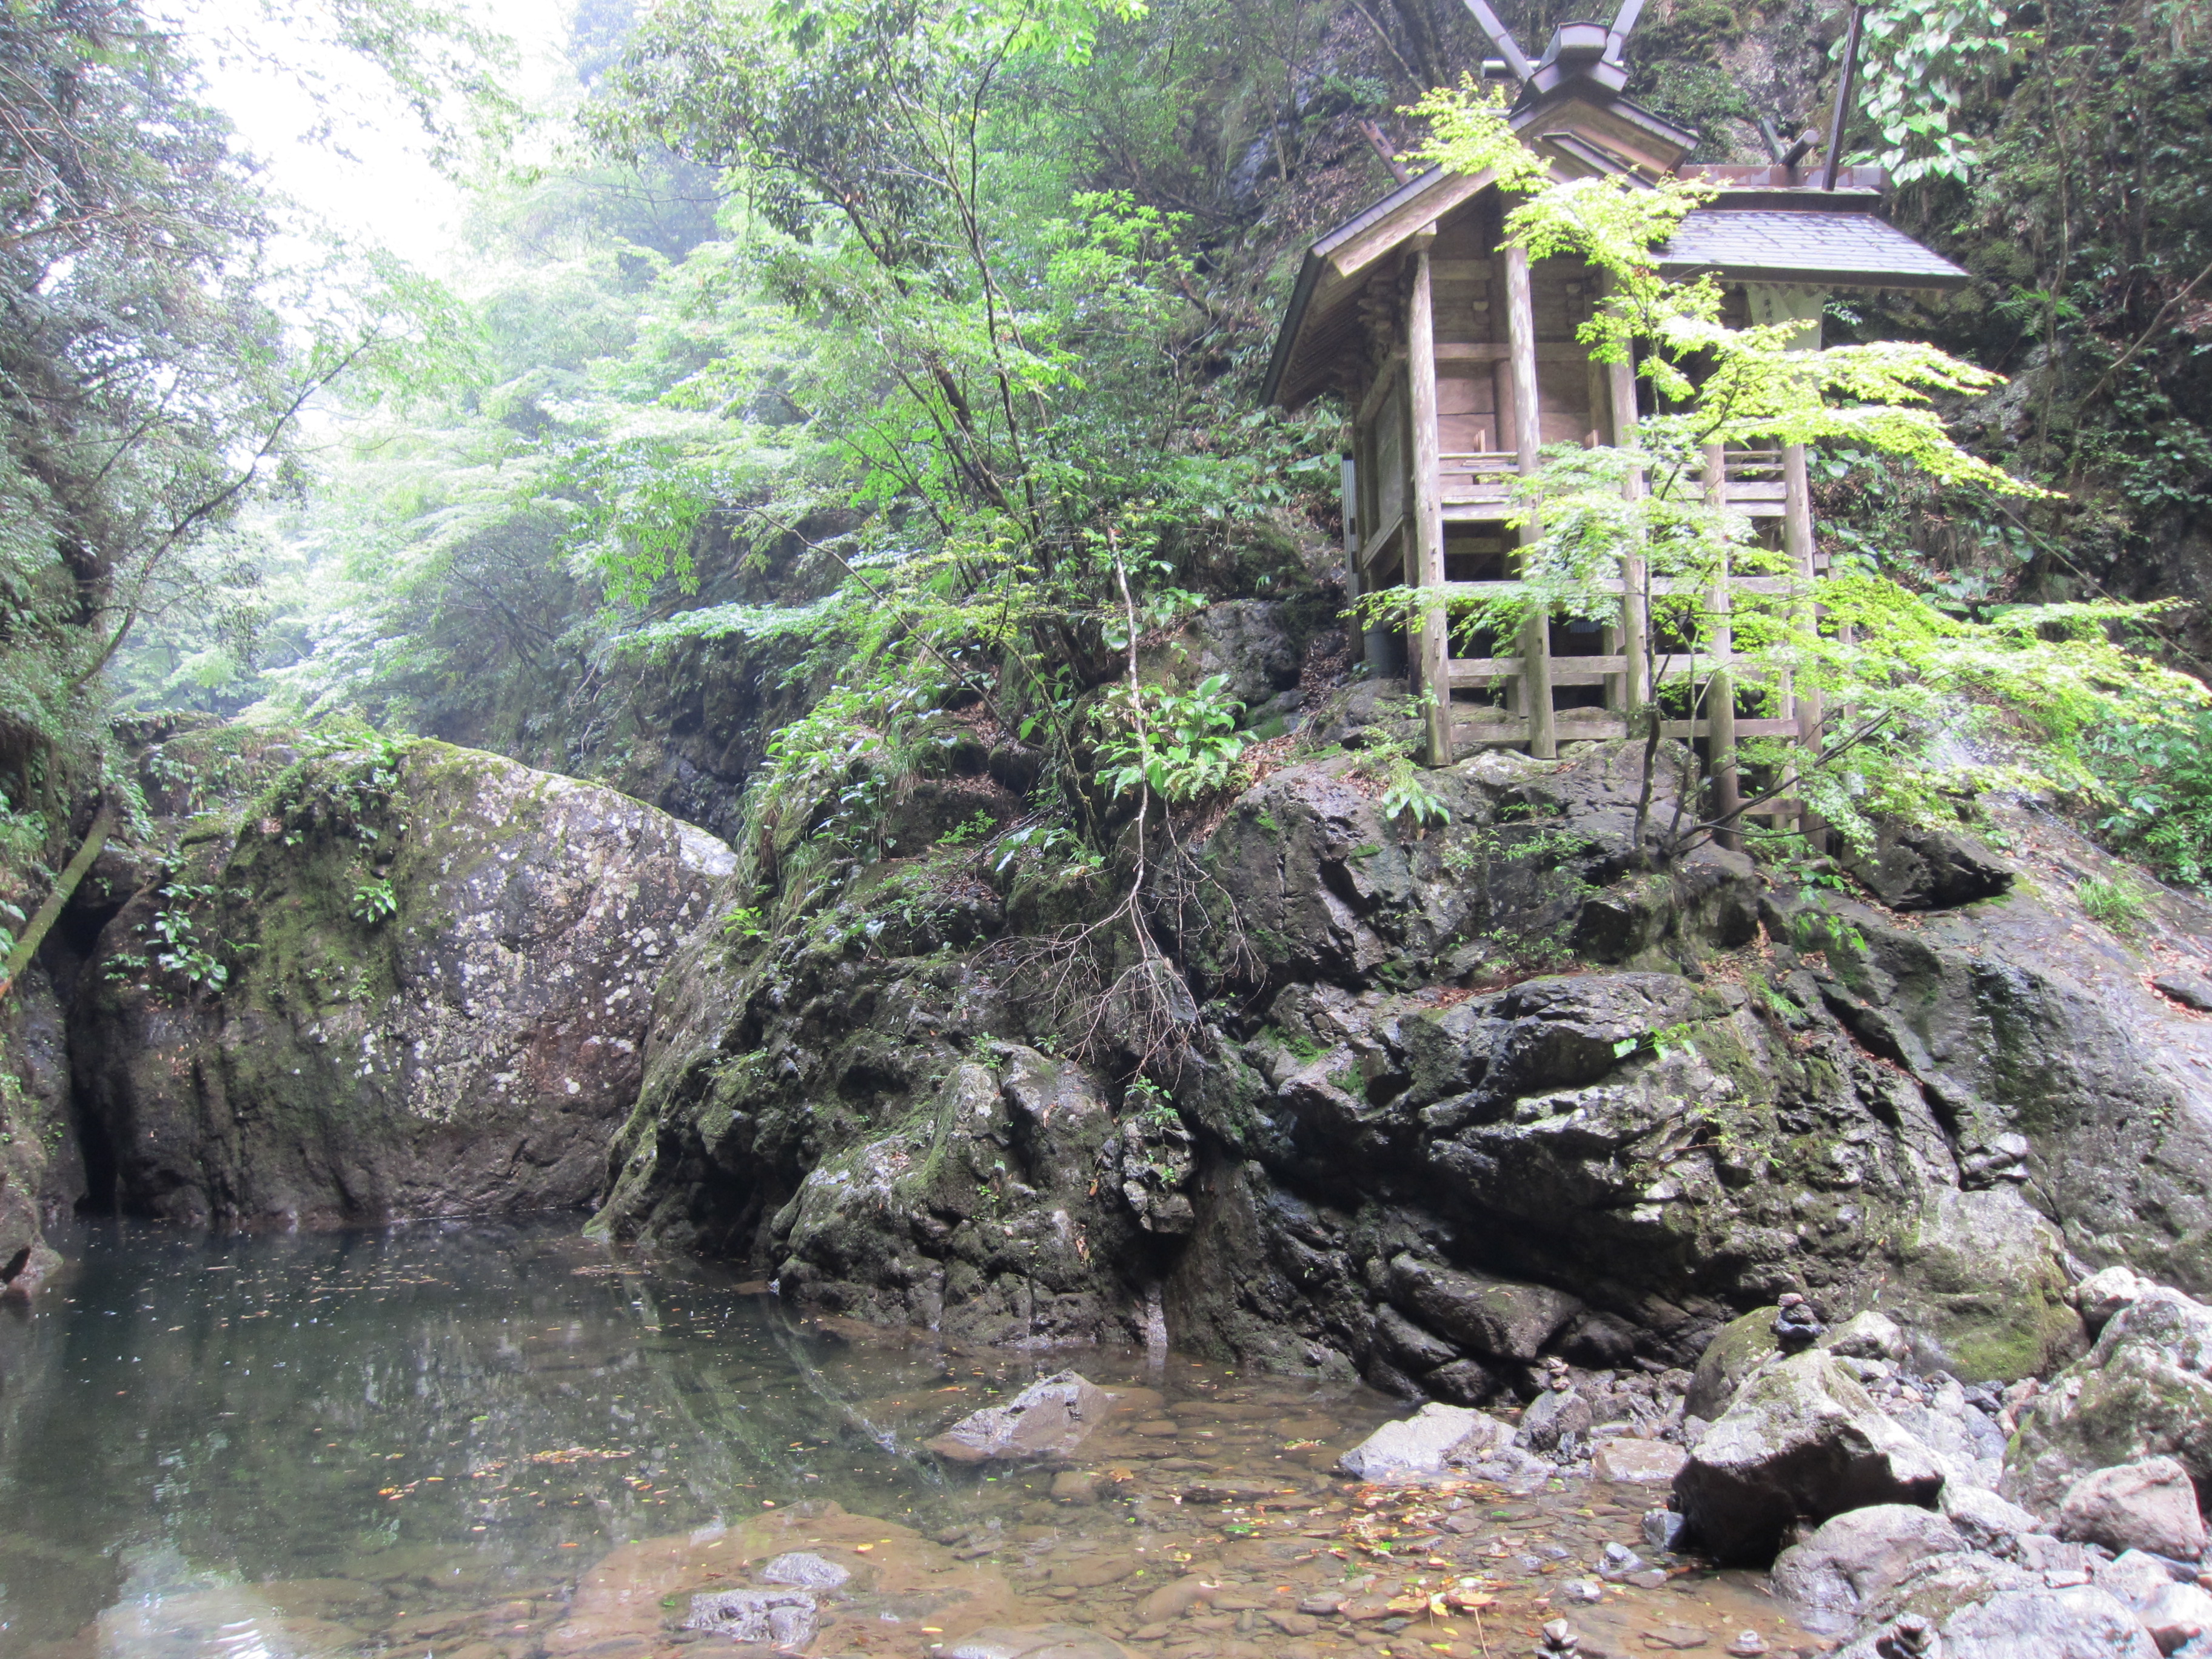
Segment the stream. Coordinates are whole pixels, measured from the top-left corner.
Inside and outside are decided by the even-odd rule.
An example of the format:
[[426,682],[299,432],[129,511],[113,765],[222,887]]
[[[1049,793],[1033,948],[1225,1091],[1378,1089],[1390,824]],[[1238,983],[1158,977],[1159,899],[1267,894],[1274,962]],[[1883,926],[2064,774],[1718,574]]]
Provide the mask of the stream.
[[[848,1572],[796,1651],[949,1659],[983,1654],[1109,1659],[1115,1642],[1167,1656],[1527,1654],[1543,1620],[1570,1616],[1587,1656],[1673,1650],[1719,1654],[1751,1629],[1773,1654],[1824,1645],[1790,1632],[1753,1576],[1674,1568],[1665,1585],[1598,1584],[1595,1567],[1607,1541],[1634,1545],[1650,1492],[1558,1480],[1522,1497],[1472,1486],[1408,1494],[1370,1492],[1330,1472],[1339,1455],[1407,1405],[1360,1388],[1253,1375],[1178,1356],[1148,1371],[1142,1353],[960,1352],[915,1335],[787,1316],[764,1286],[705,1267],[643,1262],[576,1238],[574,1218],[526,1225],[432,1224],[334,1234],[209,1237],[126,1222],[89,1223],[60,1243],[72,1263],[33,1298],[0,1302],[0,1659],[301,1659],[388,1654],[414,1659],[633,1659],[730,1651],[728,1634],[686,1627],[696,1598],[763,1583],[769,1563],[801,1553]],[[982,1471],[942,1467],[920,1443],[958,1418],[1070,1363],[1121,1399],[1071,1468]]]

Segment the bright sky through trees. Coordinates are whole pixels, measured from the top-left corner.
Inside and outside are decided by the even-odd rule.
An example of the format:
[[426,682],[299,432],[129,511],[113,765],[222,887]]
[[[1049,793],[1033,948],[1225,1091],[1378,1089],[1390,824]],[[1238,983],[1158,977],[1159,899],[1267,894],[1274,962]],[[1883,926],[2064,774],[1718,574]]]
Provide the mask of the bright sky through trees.
[[[234,121],[244,146],[264,161],[277,188],[346,238],[388,249],[433,274],[453,276],[453,234],[463,210],[463,192],[431,163],[427,136],[373,62],[270,23],[263,0],[163,0],[151,9],[181,28],[206,71],[209,99]],[[511,90],[533,108],[573,73],[561,56],[570,8],[556,0],[470,0],[465,9],[475,20],[510,37],[518,47],[520,70]],[[257,59],[280,58],[283,69]]]

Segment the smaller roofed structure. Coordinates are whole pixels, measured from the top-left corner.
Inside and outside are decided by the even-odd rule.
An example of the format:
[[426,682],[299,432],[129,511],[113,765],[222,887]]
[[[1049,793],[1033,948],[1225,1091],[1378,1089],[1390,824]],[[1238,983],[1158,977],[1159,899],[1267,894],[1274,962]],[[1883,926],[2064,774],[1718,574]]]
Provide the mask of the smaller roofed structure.
[[[1469,593],[1518,573],[1510,477],[1534,471],[1546,444],[1632,442],[1639,394],[1632,370],[1593,362],[1576,332],[1601,299],[1601,273],[1575,259],[1530,260],[1504,240],[1504,200],[1487,173],[1457,175],[1437,169],[1413,179],[1317,240],[1307,252],[1271,357],[1263,395],[1288,410],[1334,392],[1352,414],[1343,497],[1347,588],[1353,596],[1394,585],[1437,586]],[[1468,1],[1522,85],[1509,125],[1562,181],[1598,174],[1702,178],[1719,193],[1686,217],[1660,255],[1668,276],[1714,276],[1732,325],[1796,321],[1815,344],[1827,296],[1837,290],[1951,290],[1968,274],[1884,221],[1878,168],[1827,168],[1832,186],[1794,166],[1685,166],[1696,137],[1625,98],[1621,48],[1640,0],[1629,0],[1613,25],[1563,23],[1541,58],[1531,64],[1479,0]],[[1443,626],[1368,636],[1369,663],[1377,673],[1402,672],[1430,698],[1429,762],[1440,765],[1477,746],[1516,747],[1548,757],[1564,743],[1625,736],[1627,709],[1644,702],[1639,618],[1623,581],[1624,614],[1615,627],[1539,620],[1480,657],[1454,657]],[[1817,559],[1804,453],[1792,449],[1713,453],[1702,488],[1718,490],[1809,579]],[[1709,700],[1705,719],[1668,721],[1662,730],[1721,754],[1743,736],[1810,734],[1820,714],[1783,690],[1757,720],[1728,699]]]

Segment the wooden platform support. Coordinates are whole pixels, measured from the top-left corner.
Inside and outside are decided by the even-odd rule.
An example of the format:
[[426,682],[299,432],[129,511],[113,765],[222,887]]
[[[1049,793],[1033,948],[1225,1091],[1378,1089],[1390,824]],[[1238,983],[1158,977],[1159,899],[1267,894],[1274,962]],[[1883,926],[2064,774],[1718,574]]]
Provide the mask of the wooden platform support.
[[[1808,594],[1816,574],[1816,545],[1814,531],[1806,451],[1803,445],[1790,445],[1783,449],[1783,471],[1785,490],[1784,529],[1784,548],[1794,576]],[[1792,684],[1791,700],[1797,746],[1818,750],[1824,718],[1823,693],[1817,684]],[[1825,830],[1820,821],[1802,810],[1795,814],[1796,831],[1816,840]],[[1808,599],[1802,623],[1809,630],[1818,628],[1818,608]],[[1799,769],[1793,758],[1787,795],[1795,798],[1798,793]]]
[[[1620,683],[1620,705],[1626,712],[1639,708],[1649,702],[1649,624],[1644,596],[1644,560],[1632,552],[1622,558],[1622,597],[1620,627],[1626,669]],[[1612,441],[1617,448],[1633,449],[1638,447],[1637,386],[1633,364],[1622,362],[1607,365],[1607,385],[1611,413]],[[1640,471],[1624,478],[1623,492],[1631,501],[1641,498],[1647,486]]]
[[[1705,691],[1708,762],[1712,775],[1714,816],[1732,823],[1742,803],[1737,766],[1737,738],[1735,705],[1735,679],[1730,663],[1733,653],[1729,572],[1725,539],[1720,543],[1718,558],[1702,649],[1716,664],[1708,678]],[[1724,450],[1718,445],[1707,447],[1705,459],[1705,482],[1708,501],[1725,500],[1726,461]],[[1732,828],[1721,831],[1717,839],[1726,847],[1740,848],[1741,836]]]
[[1413,238],[1413,275],[1407,306],[1407,371],[1413,482],[1413,556],[1408,561],[1408,577],[1432,604],[1422,612],[1415,651],[1419,692],[1425,704],[1425,745],[1429,765],[1449,765],[1453,758],[1449,664],[1449,621],[1441,606],[1444,573],[1431,249],[1436,234],[1433,226]]
[[[1783,463],[1785,489],[1784,550],[1795,580],[1808,592],[1816,576],[1816,554],[1806,453],[1802,444],[1784,447]],[[1816,686],[1792,686],[1794,707],[1801,741],[1816,744],[1824,716],[1822,693]],[[1808,616],[1806,623],[1816,622],[1816,617]]]
[[[1520,475],[1531,476],[1540,465],[1537,351],[1529,262],[1525,250],[1510,244],[1503,252],[1514,422],[1514,446]],[[1548,615],[1531,614],[1523,623],[1519,643],[1522,671],[1516,682],[1518,709],[1525,720],[1529,754],[1540,758],[1555,758],[1557,751],[1550,667]],[[1522,525],[1518,538],[1524,547],[1541,538],[1541,526],[1532,519]]]

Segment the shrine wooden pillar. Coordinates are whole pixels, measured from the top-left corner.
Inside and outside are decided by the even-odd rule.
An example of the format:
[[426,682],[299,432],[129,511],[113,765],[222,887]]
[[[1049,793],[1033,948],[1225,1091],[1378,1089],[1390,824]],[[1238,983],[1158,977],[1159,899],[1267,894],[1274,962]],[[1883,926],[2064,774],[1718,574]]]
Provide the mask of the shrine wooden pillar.
[[[1532,476],[1540,465],[1537,355],[1529,262],[1524,249],[1509,244],[1503,252],[1517,471],[1523,477]],[[1519,643],[1521,667],[1517,683],[1530,755],[1548,759],[1556,756],[1549,652],[1549,614],[1532,612],[1523,622]],[[1533,519],[1522,526],[1518,538],[1524,546],[1540,539],[1541,527]]]
[[[1714,816],[1730,824],[1717,835],[1722,845],[1735,848],[1741,842],[1734,815],[1741,805],[1735,726],[1729,562],[1724,534],[1717,534],[1718,556],[1701,647],[1712,656],[1705,690],[1708,761],[1714,783]],[[1705,448],[1703,481],[1706,505],[1718,514],[1726,504],[1726,470],[1724,448],[1715,444]],[[1695,723],[1691,727],[1694,744]]]
[[1413,545],[1407,574],[1409,585],[1424,591],[1416,650],[1419,685],[1425,706],[1426,763],[1434,768],[1450,764],[1454,759],[1447,617],[1442,607],[1444,575],[1431,252],[1437,232],[1432,225],[1412,238],[1413,274],[1407,307],[1407,357],[1413,498]]
[[[1620,702],[1625,712],[1647,704],[1650,693],[1648,674],[1649,619],[1644,591],[1647,567],[1640,551],[1631,550],[1621,559],[1622,596],[1620,626],[1625,667],[1620,681]],[[1638,447],[1636,375],[1632,363],[1622,362],[1606,365],[1613,445],[1625,450]],[[1640,470],[1630,472],[1623,481],[1623,492],[1630,501],[1642,498],[1646,484]]]

